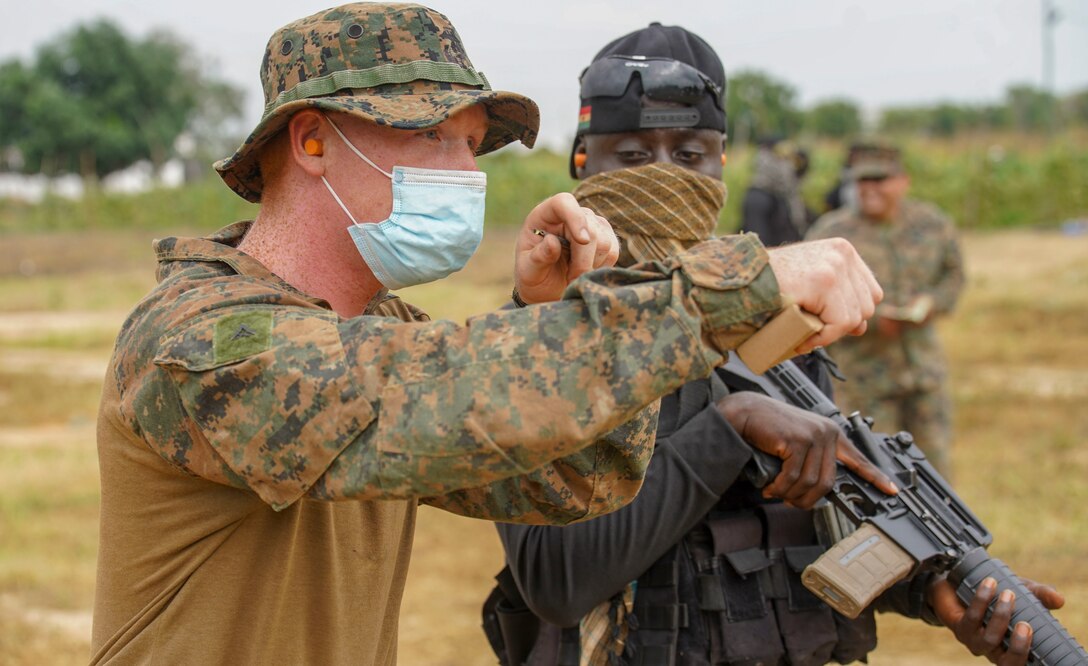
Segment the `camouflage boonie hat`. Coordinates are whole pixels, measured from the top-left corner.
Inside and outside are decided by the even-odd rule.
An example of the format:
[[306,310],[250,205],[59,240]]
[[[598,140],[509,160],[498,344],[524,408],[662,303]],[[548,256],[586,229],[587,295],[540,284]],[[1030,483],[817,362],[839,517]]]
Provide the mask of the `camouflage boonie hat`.
[[897,148],[884,144],[862,144],[850,147],[849,168],[851,176],[856,179],[877,178],[885,178],[899,174],[903,171],[900,152]]
[[417,129],[435,126],[469,106],[482,103],[488,114],[488,130],[476,153],[485,154],[518,139],[530,148],[535,141],[539,124],[539,111],[534,101],[513,92],[493,91],[483,73],[474,69],[452,24],[445,15],[418,4],[354,3],[322,11],[287,25],[271,35],[260,70],[266,105],[261,121],[234,155],[213,165],[230,188],[248,201],[259,202],[263,185],[256,149],[285,127],[292,113],[307,107],[343,112],[399,129]]

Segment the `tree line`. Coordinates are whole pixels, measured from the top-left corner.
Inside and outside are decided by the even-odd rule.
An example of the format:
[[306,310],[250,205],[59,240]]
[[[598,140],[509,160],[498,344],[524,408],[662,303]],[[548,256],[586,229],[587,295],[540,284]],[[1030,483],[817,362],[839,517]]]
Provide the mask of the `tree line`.
[[110,20],[100,19],[65,32],[41,46],[29,63],[14,58],[0,64],[0,169],[50,175],[76,173],[91,181],[144,159],[158,167],[178,153],[178,138],[187,133],[193,145],[206,145],[227,139],[221,135],[225,121],[242,115],[242,92],[236,87],[202,73],[199,57],[191,46],[168,32],[155,32],[143,39],[132,39]]
[[860,105],[849,98],[835,98],[821,101],[804,110],[797,102],[797,90],[790,84],[758,70],[741,70],[729,78],[727,107],[730,118],[730,135],[735,142],[745,143],[767,137],[804,135],[839,139],[855,136],[865,131],[901,135],[905,134],[935,137],[951,137],[966,131],[988,130],[993,131],[1004,130],[1028,133],[1044,133],[1072,126],[1088,127],[1088,88],[1065,96],[1058,96],[1028,84],[1011,85],[1001,102],[986,104],[969,104],[952,102],[884,108],[872,127],[865,123]]
[[[226,155],[240,137],[231,136],[231,121],[242,117],[243,92],[234,85],[204,74],[194,48],[169,32],[159,31],[135,40],[108,19],[100,19],[74,27],[41,46],[29,63],[14,58],[0,63],[0,170],[53,175],[76,173],[89,182],[144,159],[157,167],[184,150],[181,145],[197,146],[202,156]],[[858,103],[846,98],[829,99],[801,109],[794,86],[759,70],[742,70],[729,75],[727,104],[731,141],[741,145],[772,136],[847,138],[865,131],[943,137],[974,129],[1044,132],[1068,126],[1088,126],[1088,89],[1060,98],[1028,85],[1010,86],[1002,103],[976,105],[949,103],[883,109],[875,128],[866,126]]]

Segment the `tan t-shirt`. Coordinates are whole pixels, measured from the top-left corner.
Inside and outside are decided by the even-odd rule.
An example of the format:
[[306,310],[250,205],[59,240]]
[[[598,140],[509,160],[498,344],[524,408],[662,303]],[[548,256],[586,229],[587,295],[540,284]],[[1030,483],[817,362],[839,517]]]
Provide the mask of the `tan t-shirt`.
[[188,664],[396,664],[397,618],[409,561],[416,507],[414,501],[326,502],[304,498],[278,513],[253,493],[194,477],[168,464],[141,441],[133,439],[112,415],[117,391],[107,388],[99,421],[100,471],[102,478],[102,526],[91,663]]

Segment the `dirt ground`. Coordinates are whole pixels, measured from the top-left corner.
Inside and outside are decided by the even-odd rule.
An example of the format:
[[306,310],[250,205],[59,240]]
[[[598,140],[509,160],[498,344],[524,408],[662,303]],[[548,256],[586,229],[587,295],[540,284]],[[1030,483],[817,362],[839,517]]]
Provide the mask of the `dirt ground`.
[[[114,335],[126,312],[153,280],[148,238],[130,234],[71,234],[60,236],[5,237],[0,243],[0,665],[85,663],[89,637],[97,532],[97,474],[93,433],[98,391]],[[959,438],[954,455],[957,488],[996,536],[992,551],[1025,576],[1053,583],[1067,595],[1068,604],[1058,615],[1075,636],[1088,641],[1088,483],[1088,315],[1088,237],[1019,231],[968,235],[964,240],[970,283],[957,315],[941,327],[951,362]],[[479,628],[479,609],[503,560],[493,525],[423,507],[400,621],[400,664],[487,666],[496,663]],[[481,253],[450,282],[411,289],[405,296],[439,317],[459,319],[501,304],[509,295],[509,234],[489,233]],[[870,664],[976,664],[944,631],[895,617],[880,618],[881,643]]]

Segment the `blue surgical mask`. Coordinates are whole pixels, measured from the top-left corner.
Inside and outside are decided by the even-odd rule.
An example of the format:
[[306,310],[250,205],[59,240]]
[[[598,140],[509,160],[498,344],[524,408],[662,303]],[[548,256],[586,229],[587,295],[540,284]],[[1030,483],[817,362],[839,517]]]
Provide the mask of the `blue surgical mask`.
[[438,280],[462,269],[482,241],[486,184],[486,173],[475,171],[426,169],[394,166],[392,174],[382,170],[353,145],[330,119],[331,126],[350,149],[368,164],[391,179],[393,204],[391,215],[383,222],[359,224],[322,174],[322,181],[352,222],[348,230],[361,256],[379,281],[388,289],[397,289]]

